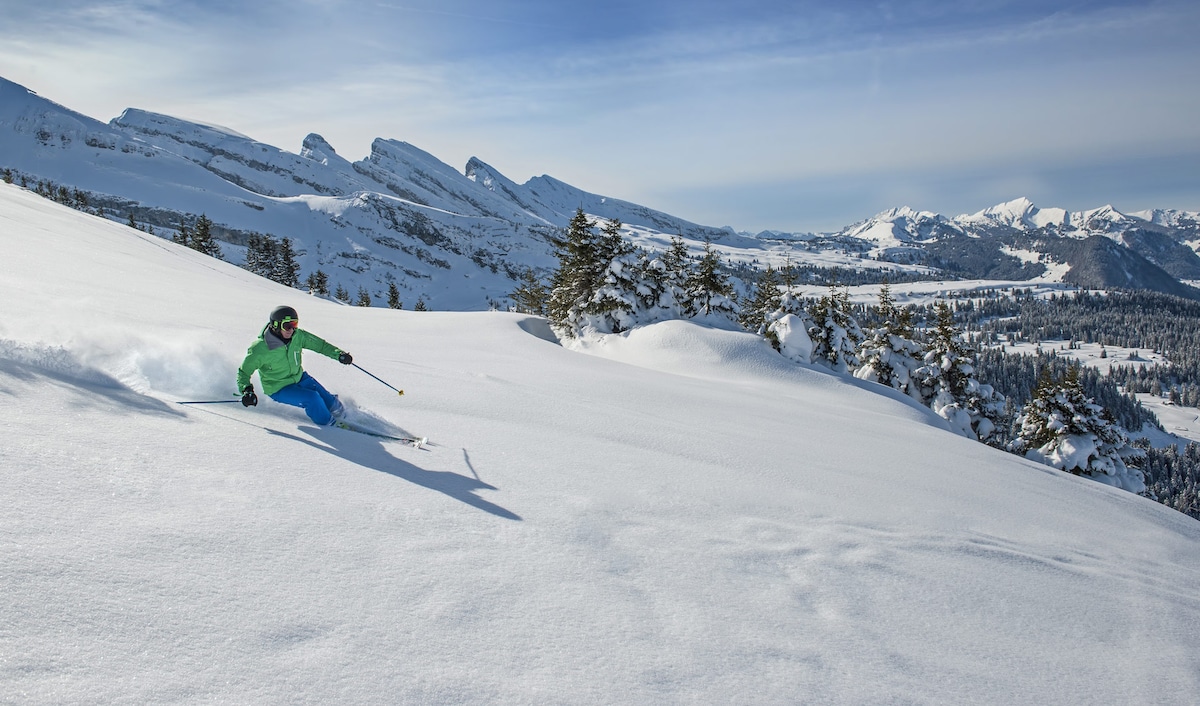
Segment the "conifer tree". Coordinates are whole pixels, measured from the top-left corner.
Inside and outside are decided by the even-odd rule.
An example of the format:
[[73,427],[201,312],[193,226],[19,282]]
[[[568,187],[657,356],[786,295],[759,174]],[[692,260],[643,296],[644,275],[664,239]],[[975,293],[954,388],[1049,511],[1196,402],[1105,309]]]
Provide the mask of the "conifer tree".
[[687,284],[688,302],[688,310],[698,317],[713,317],[736,322],[737,308],[732,298],[734,290],[726,275],[721,269],[722,262],[719,254],[710,241],[705,241],[704,254],[696,264],[694,272]]
[[787,292],[792,292],[799,282],[799,277],[795,266],[791,261],[791,253],[785,254],[785,261],[784,265],[780,270],[780,275],[781,283]]
[[9,168],[5,168],[3,171],[3,179],[4,183],[9,184],[13,184],[13,171]]
[[126,225],[131,228],[138,229],[138,225],[136,221],[132,212],[129,212],[127,221]]
[[936,307],[937,324],[930,334],[924,357],[924,364],[913,373],[913,379],[920,388],[920,399],[936,413],[947,421],[953,430],[969,438],[986,441],[992,438],[1002,417],[1005,401],[1002,396],[997,395],[991,386],[983,384],[975,378],[974,353],[960,341],[961,332],[955,324],[952,309],[942,300]]
[[218,259],[222,259],[222,253],[211,232],[213,223],[206,215],[202,214],[197,220],[194,231],[188,244],[192,249]]
[[777,352],[780,348],[778,337],[768,329],[770,315],[779,309],[781,298],[779,277],[777,272],[769,263],[767,268],[761,273],[753,288],[751,296],[741,309],[739,316],[739,322],[745,330],[765,337]]
[[547,303],[547,315],[552,323],[569,336],[575,335],[574,321],[595,292],[600,273],[597,261],[597,238],[594,230],[595,224],[580,207],[569,223],[563,238],[551,240],[560,265],[551,278],[549,299]]
[[682,237],[674,236],[667,250],[655,257],[640,250],[638,254],[639,262],[637,268],[641,280],[637,288],[639,306],[639,318],[643,324],[689,317],[694,313],[687,310],[688,299],[687,284],[692,277],[692,262]]
[[808,333],[813,345],[812,362],[823,365],[837,372],[845,372],[859,367],[858,348],[864,337],[854,316],[847,288],[840,288],[835,284],[830,284],[828,293],[807,308],[812,321]]
[[336,300],[346,303],[350,303],[350,295],[343,285],[339,283],[335,289],[334,296]]
[[782,276],[789,270],[786,268],[780,272],[782,284],[778,294],[776,308],[766,313],[764,317],[765,327],[762,334],[785,358],[801,364],[809,364],[813,362],[814,344],[810,336],[810,331],[814,326],[814,322],[803,301],[797,296],[794,287],[795,279]]
[[1125,431],[1115,423],[1103,408],[1084,394],[1078,367],[1072,366],[1063,378],[1055,378],[1047,367],[1043,371],[1033,397],[1023,409],[1019,420],[1019,434],[1009,445],[1010,451],[1076,475],[1082,475],[1136,493],[1147,490],[1142,472],[1128,465],[1145,457],[1144,451],[1130,445]]
[[547,289],[533,268],[527,268],[522,277],[521,284],[509,294],[517,312],[539,315],[545,315],[546,311],[548,293]]
[[273,275],[278,254],[275,240],[268,236],[255,233],[249,236],[244,269],[260,276],[273,279]]
[[414,311],[428,311],[429,309],[422,295],[414,306]]
[[296,260],[296,254],[293,248],[290,238],[285,236],[276,247],[275,257],[272,263],[271,279],[288,287],[294,287],[298,286],[300,267]]
[[191,247],[192,237],[192,232],[190,227],[186,221],[181,221],[179,228],[176,234],[172,236],[172,241],[176,243],[187,247]]
[[400,310],[403,306],[398,288],[394,281],[390,281],[388,287],[387,303],[389,308]]
[[886,280],[881,287],[877,312],[881,325],[868,332],[859,352],[860,366],[854,373],[857,378],[876,382],[903,392],[921,401],[920,389],[913,379],[913,373],[923,365],[924,350],[917,340],[912,321],[912,309],[897,307]]
[[695,276],[695,264],[682,237],[677,235],[672,238],[670,246],[664,254],[662,261],[664,266],[666,290],[662,304],[677,317],[691,317],[695,312],[689,310],[688,284]]
[[623,238],[620,232],[621,222],[615,219],[606,224],[596,242],[596,262],[600,269],[595,291],[582,308],[583,318],[580,323],[590,326],[603,333],[617,333],[632,328],[638,321],[637,315],[640,305],[638,290],[640,285],[642,264],[637,249]]
[[358,290],[356,305],[362,307],[370,307],[372,304],[372,299],[368,291],[364,287],[360,286]]
[[306,285],[310,294],[321,296],[329,296],[328,279],[328,275],[319,269],[310,274],[306,281]]

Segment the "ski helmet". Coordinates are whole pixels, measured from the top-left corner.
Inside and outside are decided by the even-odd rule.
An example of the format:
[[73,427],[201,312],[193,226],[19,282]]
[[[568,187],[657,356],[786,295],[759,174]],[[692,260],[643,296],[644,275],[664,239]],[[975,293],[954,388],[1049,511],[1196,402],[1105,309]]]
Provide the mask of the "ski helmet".
[[280,306],[273,310],[270,316],[270,326],[272,330],[279,331],[283,323],[287,321],[298,321],[298,314],[295,309],[289,306]]

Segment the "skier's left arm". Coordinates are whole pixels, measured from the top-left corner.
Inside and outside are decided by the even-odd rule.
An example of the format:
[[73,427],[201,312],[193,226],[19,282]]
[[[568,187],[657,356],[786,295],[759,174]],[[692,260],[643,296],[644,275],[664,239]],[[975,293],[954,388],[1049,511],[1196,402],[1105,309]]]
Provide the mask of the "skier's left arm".
[[348,365],[352,363],[352,356],[347,352],[333,345],[316,335],[301,330],[304,336],[300,343],[302,347],[321,354],[338,361],[343,364]]

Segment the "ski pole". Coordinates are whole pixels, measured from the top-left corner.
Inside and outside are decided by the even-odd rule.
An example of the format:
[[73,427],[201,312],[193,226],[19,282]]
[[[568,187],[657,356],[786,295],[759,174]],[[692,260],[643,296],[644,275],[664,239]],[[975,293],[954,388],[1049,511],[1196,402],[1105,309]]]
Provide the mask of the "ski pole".
[[366,370],[364,369],[356,363],[352,363],[353,366],[396,392],[401,396],[404,394],[403,390],[398,389]]
[[192,401],[178,401],[177,404],[186,405],[209,404],[238,403],[242,402],[240,398],[235,399],[225,400],[214,400]]

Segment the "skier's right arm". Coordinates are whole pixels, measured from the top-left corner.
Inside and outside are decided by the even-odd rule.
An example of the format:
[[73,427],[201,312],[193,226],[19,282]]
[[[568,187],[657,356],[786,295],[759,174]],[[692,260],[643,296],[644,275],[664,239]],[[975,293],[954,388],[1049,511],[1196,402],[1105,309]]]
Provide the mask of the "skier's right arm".
[[242,402],[244,406],[253,406],[257,404],[257,398],[254,393],[254,389],[251,383],[251,377],[254,371],[258,369],[259,365],[255,351],[255,347],[252,345],[237,372],[237,388],[242,397]]

